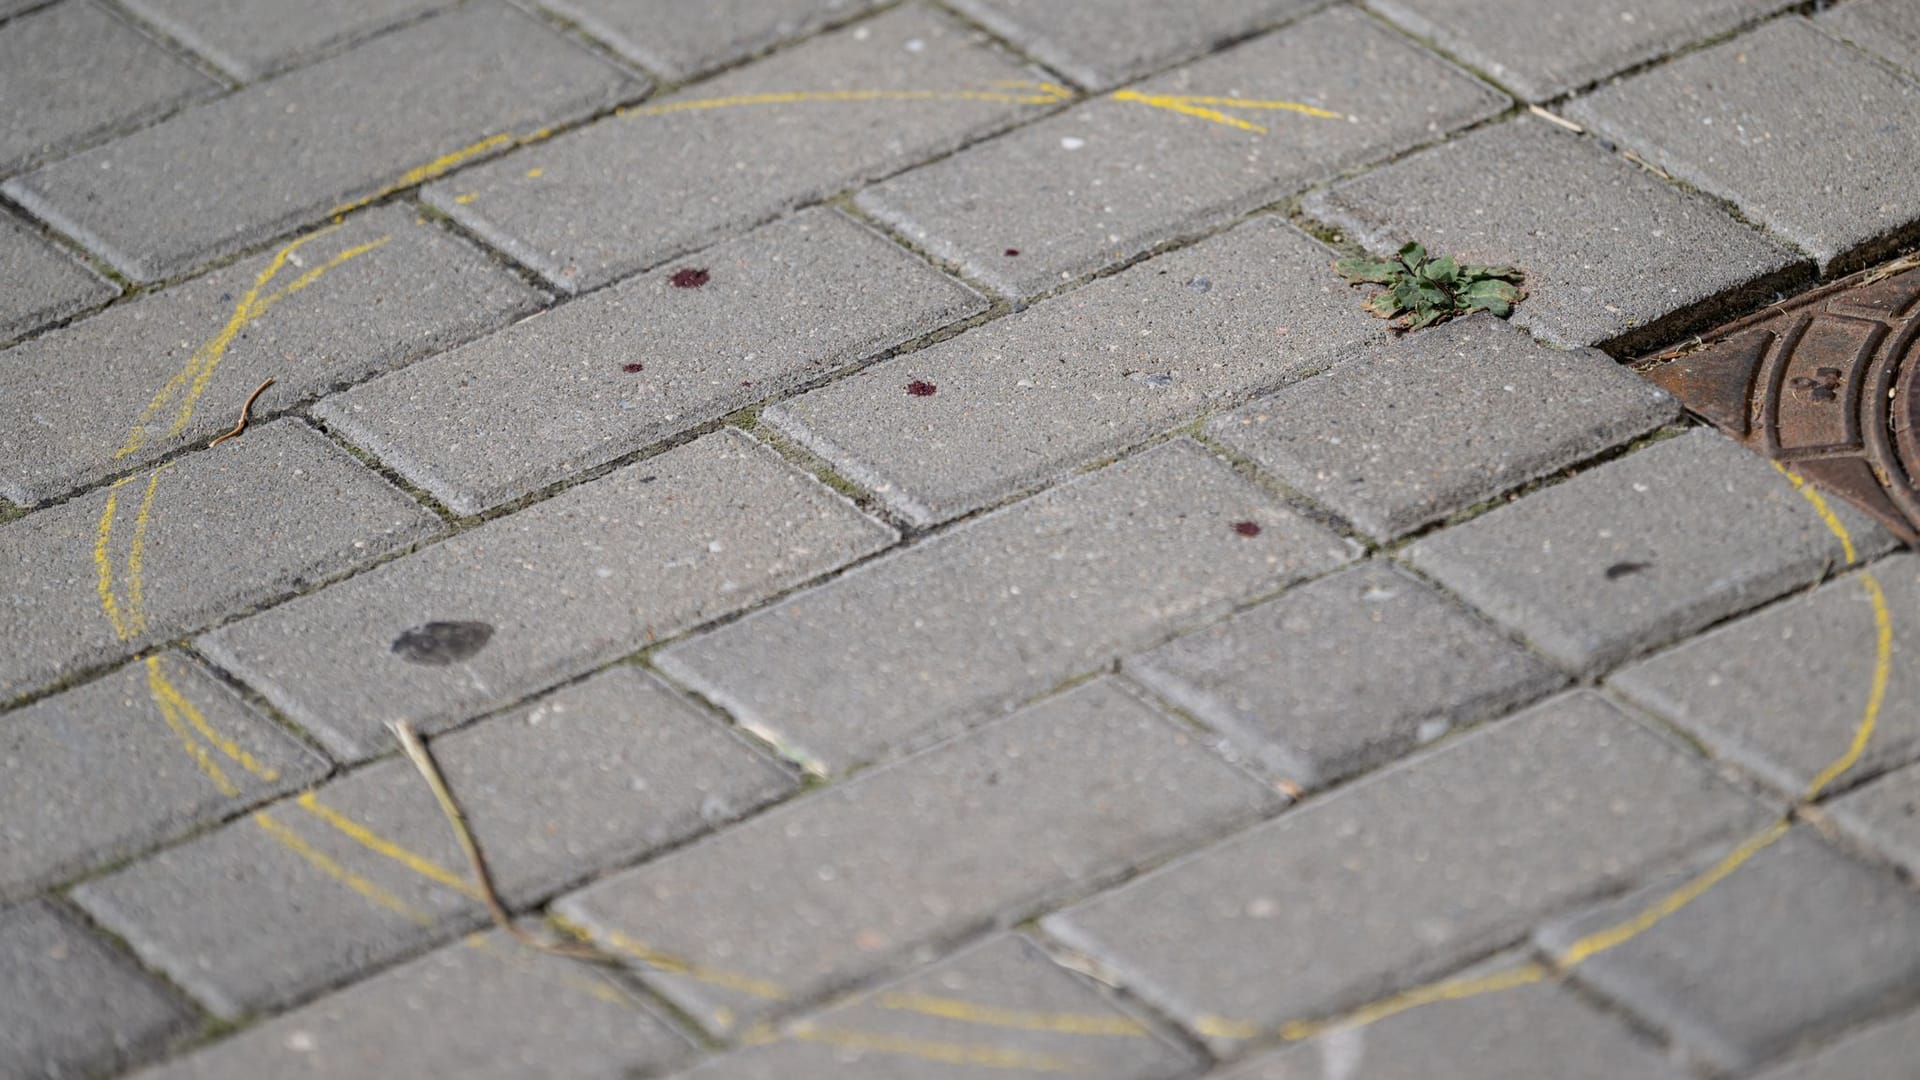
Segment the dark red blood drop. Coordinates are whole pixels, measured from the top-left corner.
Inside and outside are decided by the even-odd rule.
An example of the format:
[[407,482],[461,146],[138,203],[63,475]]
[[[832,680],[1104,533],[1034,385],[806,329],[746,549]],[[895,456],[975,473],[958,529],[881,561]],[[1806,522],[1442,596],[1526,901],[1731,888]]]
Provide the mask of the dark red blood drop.
[[678,288],[697,288],[708,283],[711,276],[708,270],[701,268],[684,268],[675,272],[671,278],[672,285]]
[[628,373],[638,373],[644,371],[644,364],[637,362],[624,364],[622,370]]
[[1262,531],[1261,526],[1253,521],[1241,521],[1233,524],[1232,529],[1240,535],[1246,537],[1257,537]]
[[1009,248],[1004,251],[1005,256],[1010,257],[1014,257],[1020,254],[1019,250],[1014,248]]
[[937,391],[937,387],[933,384],[918,379],[906,385],[905,389],[912,396],[933,396]]

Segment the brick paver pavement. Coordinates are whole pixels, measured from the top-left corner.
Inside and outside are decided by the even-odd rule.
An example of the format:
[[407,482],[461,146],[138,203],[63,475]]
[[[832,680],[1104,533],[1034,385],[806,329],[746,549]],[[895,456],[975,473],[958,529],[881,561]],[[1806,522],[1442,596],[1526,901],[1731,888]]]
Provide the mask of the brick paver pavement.
[[[1703,425],[1619,364],[1920,243],[1920,4],[1912,0],[1205,0],[0,0],[0,1075],[10,1077],[578,1077],[1219,1080],[1910,1080],[1920,1076],[1920,562],[1869,517]],[[1518,309],[1396,336],[1327,264],[1409,242],[1527,275]],[[1887,356],[1920,365],[1913,311],[1894,314]]]

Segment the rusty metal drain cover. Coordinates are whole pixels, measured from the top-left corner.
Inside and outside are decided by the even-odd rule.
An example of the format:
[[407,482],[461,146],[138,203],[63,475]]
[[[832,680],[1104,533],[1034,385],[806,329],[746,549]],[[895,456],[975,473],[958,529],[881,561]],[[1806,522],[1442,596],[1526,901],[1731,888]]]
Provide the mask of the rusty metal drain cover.
[[1920,538],[1920,258],[1909,257],[1828,285],[1712,331],[1683,348],[1637,361],[1633,369],[1675,395],[1689,410],[1773,460],[1868,511],[1912,545]]

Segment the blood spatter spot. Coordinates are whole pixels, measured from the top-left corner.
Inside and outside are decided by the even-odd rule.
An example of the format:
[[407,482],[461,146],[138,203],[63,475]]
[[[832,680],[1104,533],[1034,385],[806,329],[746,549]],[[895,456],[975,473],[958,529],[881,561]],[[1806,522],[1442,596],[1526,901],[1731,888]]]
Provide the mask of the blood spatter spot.
[[701,287],[709,282],[711,278],[709,271],[703,268],[689,268],[681,268],[673,274],[670,280],[674,287],[686,289]]
[[644,364],[640,362],[633,362],[622,365],[622,370],[627,373],[632,374],[644,371]]
[[392,643],[391,652],[409,662],[430,666],[445,666],[471,658],[487,645],[496,630],[491,624],[477,621],[431,621],[403,632]]
[[1019,249],[1013,248],[1007,248],[1004,252],[1005,257],[1017,257],[1020,253]]
[[1649,568],[1651,564],[1643,562],[1624,561],[1615,563],[1605,568],[1604,575],[1608,580],[1616,580],[1639,573]]
[[1241,521],[1232,524],[1232,528],[1234,532],[1241,536],[1250,538],[1259,536],[1263,529],[1258,523],[1251,521]]
[[937,391],[936,385],[922,380],[915,380],[906,385],[906,392],[912,396],[925,397],[934,395]]

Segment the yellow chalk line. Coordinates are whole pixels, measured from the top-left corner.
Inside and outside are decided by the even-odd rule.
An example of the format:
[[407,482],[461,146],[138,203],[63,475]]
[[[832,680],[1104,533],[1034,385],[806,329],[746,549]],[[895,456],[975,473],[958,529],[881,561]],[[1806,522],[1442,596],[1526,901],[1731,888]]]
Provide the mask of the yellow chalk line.
[[829,103],[964,101],[1021,104],[1055,104],[1072,99],[1072,92],[1058,86],[1036,92],[1020,93],[1003,90],[859,90],[780,91],[684,100],[644,106],[626,107],[615,111],[621,117],[646,117],[731,108],[779,105]]
[[173,708],[189,722],[202,738],[219,749],[223,754],[257,777],[268,782],[277,780],[280,774],[277,770],[260,762],[236,743],[216,730],[201,713],[168,678],[163,670],[160,656],[154,655],[146,659],[150,691],[156,702]]
[[1114,101],[1132,102],[1225,125],[1254,133],[1266,134],[1265,127],[1197,104],[1166,96],[1147,95],[1134,90],[1120,90],[1111,95]]
[[264,810],[252,814],[252,819],[278,842],[330,877],[377,904],[423,926],[430,926],[434,921],[432,916],[419,910],[371,881],[356,874],[310,844],[296,832],[273,818]]
[[789,1037],[851,1050],[906,1056],[943,1063],[995,1069],[1053,1073],[1085,1072],[1087,1064],[1075,1059],[996,1046],[921,1039],[845,1029],[819,1027],[811,1024],[801,1024],[788,1029],[786,1033]]
[[764,1000],[775,1001],[785,1000],[789,995],[777,982],[752,976],[703,967],[683,957],[657,950],[618,931],[610,930],[597,935],[566,919],[556,916],[554,921],[563,929],[584,941],[591,942],[604,940],[605,944],[653,969],[663,973],[685,977]]
[[319,802],[316,792],[309,791],[298,796],[295,801],[300,807],[367,849],[399,864],[418,875],[476,900],[482,899],[480,891],[473,883],[427,857],[383,836],[367,826],[338,811]]
[[966,1023],[1029,1031],[1091,1036],[1144,1036],[1147,1032],[1143,1025],[1118,1014],[1032,1011],[1007,1009],[944,996],[895,992],[882,995],[875,999],[875,1004],[884,1009],[912,1012]]
[[[1550,974],[1563,974],[1591,957],[1632,940],[1688,906],[1789,832],[1791,816],[1783,816],[1742,842],[1720,860],[1631,917],[1577,939],[1554,957],[1551,973],[1533,963],[1463,983],[1444,981],[1398,994],[1331,1020],[1289,1022],[1280,1029],[1281,1037],[1292,1041],[1335,1027],[1361,1026],[1432,1001],[1456,1000],[1540,980]],[[1868,746],[1883,707],[1891,670],[1893,627],[1883,588],[1871,572],[1862,570],[1857,577],[1867,595],[1875,619],[1876,647],[1869,696],[1846,751],[1818,773],[1801,796],[1801,802],[1811,802],[1858,761]],[[1776,461],[1773,466],[1787,478],[1841,545],[1847,564],[1857,562],[1858,552],[1849,531],[1818,491]],[[1201,1026],[1202,1033],[1237,1039],[1252,1039],[1262,1032],[1258,1026],[1219,1020],[1215,1032]]]
[[336,206],[327,214],[335,219],[395,193],[436,178],[450,170],[501,147],[538,141],[549,136],[552,129],[543,128],[524,136],[516,136],[510,133],[499,133],[489,136],[409,170],[393,182],[368,195]]

